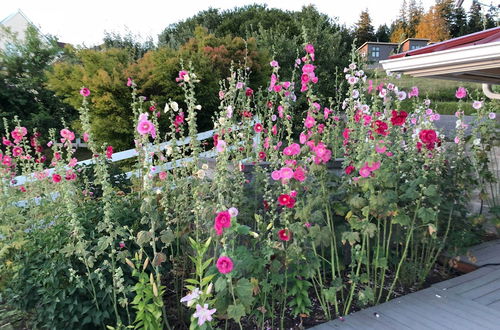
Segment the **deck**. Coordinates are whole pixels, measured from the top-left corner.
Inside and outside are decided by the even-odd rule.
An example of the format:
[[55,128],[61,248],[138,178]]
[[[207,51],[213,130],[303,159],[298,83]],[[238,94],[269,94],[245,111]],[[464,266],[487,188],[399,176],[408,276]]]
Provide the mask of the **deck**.
[[[445,281],[436,284],[426,289],[397,298],[386,303],[365,309],[346,316],[343,321],[337,319],[315,327],[314,330],[344,329],[348,330],[359,329],[451,329],[455,330],[464,329],[495,329],[500,330],[500,266],[484,266],[470,273]],[[478,266],[494,263],[500,263],[500,239],[481,244],[471,249],[471,253],[475,256],[474,263]]]

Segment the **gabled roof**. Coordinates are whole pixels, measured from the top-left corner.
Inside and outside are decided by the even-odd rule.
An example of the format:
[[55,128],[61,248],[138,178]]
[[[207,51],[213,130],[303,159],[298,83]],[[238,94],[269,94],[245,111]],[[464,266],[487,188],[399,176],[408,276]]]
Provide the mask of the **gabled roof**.
[[401,42],[401,44],[407,43],[405,42],[409,41],[427,41],[427,42],[431,40],[427,38],[408,38]]
[[436,43],[418,49],[405,52],[393,55],[388,58],[393,59],[403,57],[424,54],[451,49],[459,47],[463,47],[471,45],[475,45],[488,43],[496,41],[500,41],[500,27],[496,27],[494,28],[474,33],[460,37]]
[[383,45],[395,46],[399,45],[398,43],[382,42],[381,42],[370,41],[366,42],[356,49],[359,50],[364,47],[364,46],[368,44]]

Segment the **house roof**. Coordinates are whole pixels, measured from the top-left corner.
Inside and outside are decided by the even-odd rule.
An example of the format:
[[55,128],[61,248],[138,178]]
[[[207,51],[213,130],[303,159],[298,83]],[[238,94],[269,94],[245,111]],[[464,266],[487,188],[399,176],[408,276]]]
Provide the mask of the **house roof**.
[[405,42],[409,41],[430,41],[430,39],[426,38],[408,38],[401,42],[401,44],[407,43]]
[[437,43],[421,48],[390,56],[388,60],[380,62],[385,70],[404,73],[414,76],[476,82],[490,84],[500,84],[500,27],[496,27],[491,29],[479,32]]
[[359,50],[364,47],[364,46],[368,44],[385,45],[396,46],[400,44],[396,43],[382,42],[375,42],[370,41],[366,42],[356,49]]

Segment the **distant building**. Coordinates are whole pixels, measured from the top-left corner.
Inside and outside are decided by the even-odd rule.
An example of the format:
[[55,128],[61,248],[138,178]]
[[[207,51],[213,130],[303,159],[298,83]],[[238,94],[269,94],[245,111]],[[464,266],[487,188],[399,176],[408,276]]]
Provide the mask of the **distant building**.
[[425,46],[429,43],[429,39],[413,38],[408,38],[401,43],[377,42],[366,42],[357,49],[357,51],[362,57],[366,59],[369,68],[373,68],[380,67],[379,61],[388,59],[391,55],[406,51],[417,49]]
[[21,41],[25,39],[26,31],[29,26],[33,26],[39,32],[40,36],[48,40],[48,38],[40,31],[36,25],[31,22],[21,10],[19,10],[12,14],[1,21],[0,22],[0,49],[4,50],[9,42],[9,34],[14,34],[17,39]]

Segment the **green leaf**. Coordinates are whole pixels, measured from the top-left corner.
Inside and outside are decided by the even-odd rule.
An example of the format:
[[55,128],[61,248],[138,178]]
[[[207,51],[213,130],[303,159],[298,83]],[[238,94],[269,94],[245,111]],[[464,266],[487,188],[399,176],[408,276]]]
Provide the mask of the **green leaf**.
[[171,229],[167,229],[160,232],[160,240],[167,246],[171,244],[174,241],[175,237],[175,236],[172,230]]
[[140,231],[137,235],[137,244],[142,247],[144,246],[152,240],[152,234],[148,231]]
[[434,221],[436,216],[436,211],[431,208],[420,208],[417,212],[418,217],[422,220],[424,224],[426,224]]
[[235,304],[237,305],[232,305],[228,306],[227,313],[228,311],[228,317],[233,319],[237,322],[239,322],[241,318],[241,317],[245,316],[245,307],[241,304]]
[[342,235],[342,243],[345,244],[347,240],[351,246],[355,244],[357,242],[359,242],[360,238],[359,232],[343,232]]
[[411,218],[407,215],[404,213],[400,213],[398,214],[392,218],[392,223],[394,224],[398,224],[402,226],[407,226],[410,224],[411,220]]
[[241,278],[243,279],[238,280],[237,285],[236,283],[235,290],[237,295],[240,299],[241,301],[246,302],[252,300],[253,288],[253,286],[249,280],[245,278]]
[[227,281],[224,277],[220,276],[215,283],[215,290],[216,292],[220,292],[226,289],[227,287]]
[[437,185],[430,185],[424,190],[424,194],[429,197],[433,197],[437,196]]

